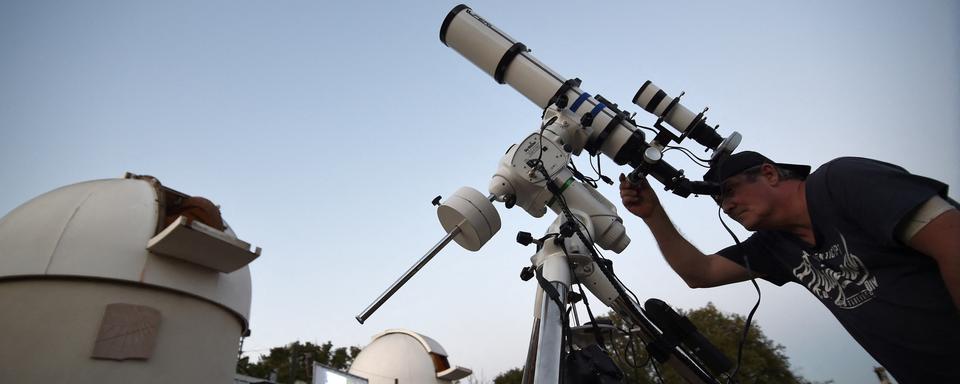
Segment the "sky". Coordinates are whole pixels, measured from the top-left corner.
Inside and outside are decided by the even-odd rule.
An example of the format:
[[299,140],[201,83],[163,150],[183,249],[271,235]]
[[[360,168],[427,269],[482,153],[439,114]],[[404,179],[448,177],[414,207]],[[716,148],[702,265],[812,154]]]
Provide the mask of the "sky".
[[[497,206],[504,227],[481,251],[471,252],[450,244],[362,326],[353,318],[444,235],[430,201],[466,185],[484,191],[505,149],[540,127],[540,110],[512,88],[497,83],[438,39],[440,23],[457,2],[212,1],[1,1],[0,12],[0,216],[44,192],[80,181],[121,177],[126,172],[155,175],[165,186],[213,200],[241,239],[263,248],[262,256],[250,265],[253,281],[251,330],[244,347],[252,357],[294,340],[362,346],[385,328],[408,328],[435,338],[448,350],[452,363],[471,368],[482,380],[523,364],[533,313],[534,283],[517,278],[533,251],[513,242],[517,230],[542,234],[554,217],[532,218],[521,210]],[[674,96],[685,90],[684,104],[695,112],[709,105],[708,119],[725,136],[734,130],[744,135],[740,150],[759,150],[778,162],[820,165],[839,156],[862,156],[888,161],[957,187],[960,181],[960,4],[952,1],[670,1],[608,1],[604,2],[536,1],[486,1],[468,4],[481,16],[533,50],[531,54],[563,77],[583,79],[582,90],[607,97],[650,126],[655,118],[629,103],[639,86],[649,79]],[[754,319],[769,338],[784,346],[795,371],[809,379],[853,383],[876,383],[872,360],[805,289],[795,284],[777,287],[762,281],[763,300]],[[757,297],[750,283],[707,289],[691,290],[667,267],[643,222],[621,210],[632,243],[621,255],[607,253],[621,279],[644,300],[653,296],[685,310],[712,303],[726,313],[746,315]],[[661,200],[679,228],[701,249],[710,253],[733,242],[720,225],[711,200],[661,194]],[[702,172],[678,153],[668,153],[665,159],[694,177]],[[619,206],[616,186],[601,185],[600,192]],[[603,158],[605,172],[628,172]],[[749,233],[737,226],[741,239]]]

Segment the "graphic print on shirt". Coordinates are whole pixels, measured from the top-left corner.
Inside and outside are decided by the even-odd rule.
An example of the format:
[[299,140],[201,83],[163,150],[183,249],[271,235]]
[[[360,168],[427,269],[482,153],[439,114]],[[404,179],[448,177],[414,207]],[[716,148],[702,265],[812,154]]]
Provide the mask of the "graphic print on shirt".
[[825,251],[811,254],[802,250],[801,264],[792,271],[799,281],[805,284],[809,290],[820,298],[826,300],[832,300],[836,306],[845,309],[855,308],[875,297],[878,284],[875,276],[871,275],[860,258],[849,252],[845,239],[841,233],[840,238],[842,246],[835,244]]

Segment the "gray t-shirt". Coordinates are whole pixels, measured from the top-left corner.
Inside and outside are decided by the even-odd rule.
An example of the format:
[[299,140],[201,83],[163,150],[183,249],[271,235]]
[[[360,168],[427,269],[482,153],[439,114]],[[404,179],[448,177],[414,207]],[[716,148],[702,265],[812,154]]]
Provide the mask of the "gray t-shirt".
[[911,174],[898,166],[869,159],[847,157],[836,159],[822,166],[808,177],[805,188],[808,208],[816,241],[813,247],[791,234],[773,231],[759,231],[740,244],[723,249],[719,254],[742,265],[746,254],[751,268],[767,280],[779,286],[791,281],[803,285],[825,305],[856,340],[902,384],[917,383],[960,383],[960,316],[944,283],[935,260],[908,247],[896,240],[896,231],[902,220],[927,200],[936,195],[946,196],[947,186],[935,180]]

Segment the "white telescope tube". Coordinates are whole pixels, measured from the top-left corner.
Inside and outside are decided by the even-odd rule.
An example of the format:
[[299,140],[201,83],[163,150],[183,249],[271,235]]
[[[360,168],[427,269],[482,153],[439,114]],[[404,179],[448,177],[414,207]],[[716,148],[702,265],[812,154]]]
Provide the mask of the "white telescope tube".
[[[567,80],[533,57],[525,45],[515,40],[478,15],[468,6],[462,4],[452,9],[441,25],[440,40],[473,63],[499,83],[509,85],[542,109],[558,103],[561,111],[568,119],[581,122],[591,130],[585,148],[590,154],[603,153],[620,165],[628,164],[636,168],[642,165],[643,153],[649,146],[631,118],[614,104],[598,96],[591,95],[579,89],[580,79]],[[725,139],[717,134],[715,128],[708,126],[703,113],[694,113],[647,80],[635,96],[632,102],[663,120],[682,134],[678,137],[667,136],[657,138],[661,146],[672,140],[679,142],[688,136],[713,151],[715,157],[731,153],[739,143],[740,135],[735,132]]]
[[583,121],[584,115],[590,114],[592,131],[587,141],[587,149],[592,154],[600,151],[621,165],[634,162],[646,147],[643,137],[626,114],[617,110],[615,105],[610,105],[579,89],[579,80],[568,81],[534,58],[523,44],[518,42],[475,13],[468,6],[460,4],[447,15],[440,29],[440,40],[473,63],[501,84],[508,84],[542,109],[563,96],[568,100],[562,111],[575,121]]
[[446,45],[452,48],[495,79],[500,84],[508,84],[541,108],[545,108],[565,80],[528,54],[526,47],[495,27],[475,13],[465,5],[461,4],[454,8],[448,15],[441,26],[440,39]]
[[[666,122],[682,133],[686,133],[696,127],[699,122],[696,115],[680,103],[673,103],[674,99],[668,95],[661,89],[648,80],[643,85],[638,91],[634,98],[633,102],[648,112],[658,117],[662,117]],[[673,107],[667,110],[672,103]]]

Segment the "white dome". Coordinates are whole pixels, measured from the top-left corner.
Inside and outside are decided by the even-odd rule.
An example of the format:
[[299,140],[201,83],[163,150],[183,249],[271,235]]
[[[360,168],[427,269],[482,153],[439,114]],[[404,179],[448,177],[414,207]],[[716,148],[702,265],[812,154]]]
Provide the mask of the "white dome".
[[392,384],[397,380],[401,383],[448,383],[454,380],[458,380],[470,375],[472,371],[466,368],[449,366],[446,352],[438,342],[426,336],[411,331],[399,329],[391,329],[374,336],[372,342],[364,348],[354,360],[348,373],[369,379],[369,384]]
[[[249,317],[251,294],[251,279],[249,269],[245,266],[231,273],[224,273],[170,257],[153,254],[147,250],[147,243],[157,232],[159,212],[158,191],[150,182],[138,179],[107,179],[79,183],[59,188],[33,199],[0,218],[0,279],[32,277],[36,278],[77,277],[114,280],[170,289],[199,297],[220,305],[234,312],[246,326]],[[236,238],[229,227],[225,235]]]

